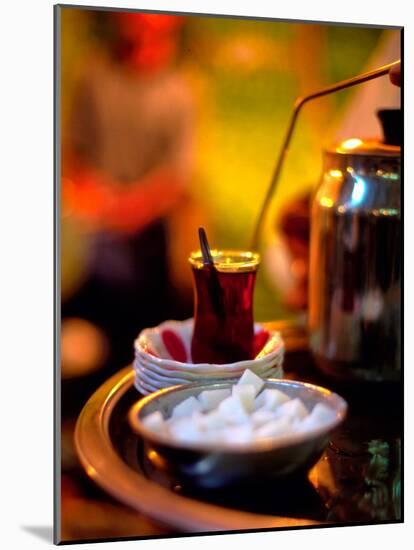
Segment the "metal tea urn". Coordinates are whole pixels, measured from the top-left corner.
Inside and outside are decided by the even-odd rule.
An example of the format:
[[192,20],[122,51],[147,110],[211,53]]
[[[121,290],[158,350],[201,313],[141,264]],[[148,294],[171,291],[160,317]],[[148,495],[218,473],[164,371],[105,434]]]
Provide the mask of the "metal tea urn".
[[350,139],[325,152],[323,174],[312,204],[311,225],[309,302],[309,326],[310,346],[318,367],[326,374],[342,381],[398,381],[400,377],[401,355],[401,164],[401,110],[384,110],[378,112],[384,131],[384,141],[364,141],[356,138]]

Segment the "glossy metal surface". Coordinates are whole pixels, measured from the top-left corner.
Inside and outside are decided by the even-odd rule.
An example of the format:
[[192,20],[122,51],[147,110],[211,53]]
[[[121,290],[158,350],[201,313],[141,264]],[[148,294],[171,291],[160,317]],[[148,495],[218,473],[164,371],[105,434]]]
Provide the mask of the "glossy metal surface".
[[[65,509],[65,523],[71,525],[72,539],[97,539],[108,536],[109,532],[123,536],[153,535],[176,534],[182,531],[202,532],[269,528],[274,529],[306,525],[346,524],[358,522],[365,524],[402,521],[401,442],[403,411],[402,389],[400,385],[378,384],[370,386],[368,394],[359,384],[335,385],[336,389],[349,402],[349,411],[344,423],[331,435],[327,450],[305,478],[269,480],[263,484],[255,483],[246,488],[200,489],[178,484],[173,478],[157,470],[145,459],[142,439],[133,433],[127,419],[128,413],[139,395],[134,387],[132,370],[124,369],[107,381],[88,402],[77,424],[76,447],[84,469],[91,478],[120,504],[100,494],[102,505],[111,504],[111,510],[99,509],[99,528],[92,512],[97,494],[92,485],[85,483],[78,487],[84,498],[84,508],[73,514],[73,507]],[[285,376],[292,380],[301,380],[327,387],[334,383],[317,370],[308,352],[306,332],[288,322],[274,322],[267,327],[281,332],[286,345]],[[82,536],[79,536],[79,516],[84,513]],[[151,530],[141,524],[144,517],[152,524]],[[132,526],[133,510],[137,510],[135,532]],[[128,521],[123,503],[132,508]]]
[[343,380],[392,381],[400,378],[401,333],[400,318],[401,299],[400,295],[401,275],[400,152],[398,147],[376,145],[355,140],[349,140],[336,150],[326,152],[323,178],[313,201],[311,232],[309,308],[310,345],[319,366],[325,372]]
[[[314,520],[298,517],[288,517],[254,513],[231,509],[182,496],[148,478],[140,468],[131,466],[137,462],[137,455],[126,460],[114,442],[127,413],[122,402],[138,395],[133,387],[134,373],[130,366],[116,374],[97,390],[84,407],[76,425],[75,436],[75,445],[80,460],[88,476],[112,496],[131,507],[158,521],[161,525],[172,526],[176,531],[199,532],[291,527],[315,524]],[[133,444],[139,439],[128,434],[125,444],[127,448],[126,455],[130,455],[132,446],[135,454],[137,450]]]
[[324,388],[307,383],[285,380],[267,380],[265,387],[279,389],[291,397],[299,397],[310,411],[316,403],[324,403],[335,411],[335,418],[328,426],[307,433],[295,434],[257,442],[253,445],[249,444],[235,444],[224,447],[216,443],[191,444],[178,442],[147,429],[142,422],[142,418],[155,411],[161,411],[166,419],[170,416],[175,405],[192,395],[196,396],[205,389],[219,389],[231,387],[230,383],[206,384],[191,384],[158,391],[134,404],[129,413],[129,420],[132,428],[143,439],[145,455],[155,468],[166,471],[179,482],[203,488],[220,488],[241,483],[249,483],[282,478],[299,472],[306,473],[320,457],[328,442],[328,437],[332,430],[342,423],[346,415],[347,407],[346,402],[338,395]]

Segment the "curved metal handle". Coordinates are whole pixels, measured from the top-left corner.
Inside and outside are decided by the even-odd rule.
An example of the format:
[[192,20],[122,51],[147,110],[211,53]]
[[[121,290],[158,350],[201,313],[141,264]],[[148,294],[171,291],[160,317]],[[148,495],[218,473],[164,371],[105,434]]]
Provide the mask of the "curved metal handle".
[[303,106],[311,100],[351,87],[388,74],[392,67],[397,65],[401,62],[398,60],[371,71],[362,74],[336,83],[306,96],[300,97],[295,101],[294,107],[285,137],[282,145],[274,172],[258,217],[251,245],[252,250],[256,250],[258,247],[260,232],[272,197],[278,183],[283,165],[293,133],[298,116]]

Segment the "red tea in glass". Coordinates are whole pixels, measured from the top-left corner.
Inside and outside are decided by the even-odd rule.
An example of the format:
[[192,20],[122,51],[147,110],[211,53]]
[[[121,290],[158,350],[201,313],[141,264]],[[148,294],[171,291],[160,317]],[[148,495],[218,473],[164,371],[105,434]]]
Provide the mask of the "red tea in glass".
[[221,364],[252,359],[254,346],[253,296],[256,274],[260,259],[258,254],[251,252],[226,250],[222,251],[212,250],[211,252],[214,262],[214,269],[204,265],[201,252],[192,253],[189,260],[193,270],[194,284],[194,328],[191,347],[192,359],[193,363],[212,363]]

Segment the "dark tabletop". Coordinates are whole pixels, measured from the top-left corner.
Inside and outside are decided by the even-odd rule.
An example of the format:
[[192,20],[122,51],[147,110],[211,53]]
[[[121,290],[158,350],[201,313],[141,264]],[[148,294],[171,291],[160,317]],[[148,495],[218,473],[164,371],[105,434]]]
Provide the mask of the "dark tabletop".
[[[402,390],[399,384],[379,384],[366,386],[354,383],[345,385],[327,379],[318,372],[307,349],[307,338],[304,330],[283,321],[270,324],[282,332],[286,345],[284,368],[286,377],[316,383],[336,391],[349,402],[349,414],[343,426],[333,434],[327,450],[307,478],[278,483],[271,491],[263,491],[260,487],[231,491],[197,492],[184,488],[184,494],[209,502],[253,512],[307,518],[321,522],[376,523],[387,521],[401,521],[402,500],[401,493],[401,439],[403,431],[403,413]],[[62,417],[61,540],[90,540],[104,538],[140,537],[170,534],[174,532],[159,525],[147,517],[117,502],[97,487],[83,471],[74,452],[73,432],[76,421],[76,407],[71,407],[68,395]],[[82,395],[82,386],[90,390],[91,380],[78,380],[62,386],[62,392],[73,392],[73,388],[79,388],[77,395]],[[147,475],[156,479],[149,470]]]

